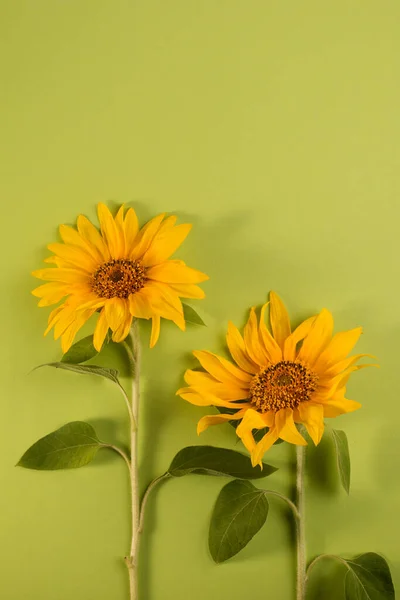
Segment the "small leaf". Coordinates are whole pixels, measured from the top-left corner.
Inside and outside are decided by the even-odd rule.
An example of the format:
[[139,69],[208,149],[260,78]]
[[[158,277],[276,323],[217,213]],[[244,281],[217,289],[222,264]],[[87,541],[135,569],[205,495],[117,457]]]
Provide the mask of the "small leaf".
[[69,350],[62,357],[61,361],[72,364],[78,364],[89,360],[98,354],[98,352],[95,348],[93,344],[93,335],[85,337],[73,344]]
[[182,303],[184,315],[184,318],[187,323],[189,323],[197,325],[206,326],[206,325],[202,319],[195,310],[194,308],[189,305]]
[[268,513],[269,506],[264,491],[257,489],[250,481],[234,480],[223,487],[217,499],[211,519],[209,534],[209,547],[213,560],[217,563],[224,562],[242,550],[265,523]]
[[258,479],[270,475],[278,469],[263,462],[263,471],[258,466],[253,468],[249,457],[241,453],[228,449],[209,446],[189,446],[179,451],[172,461],[168,471],[173,477],[180,477],[189,474],[212,475],[218,475],[235,477],[241,479]]
[[346,600],[395,600],[395,592],[389,567],[385,559],[376,553],[370,552],[361,555],[352,560],[345,560],[349,569],[346,575],[345,582],[345,596]]
[[73,364],[66,362],[54,362],[52,363],[47,363],[39,366],[38,368],[45,366],[53,367],[75,372],[81,374],[97,375],[108,379],[120,386],[118,378],[118,371],[114,369],[111,369],[94,365],[87,365]]
[[40,439],[28,449],[16,465],[31,469],[44,470],[52,470],[74,468],[82,467],[92,461],[100,447],[104,446],[98,438],[94,429],[90,424],[79,421],[66,424],[59,429]]
[[332,435],[336,450],[338,468],[341,482],[344,489],[349,495],[350,487],[350,475],[351,471],[349,450],[347,437],[344,431],[332,429]]

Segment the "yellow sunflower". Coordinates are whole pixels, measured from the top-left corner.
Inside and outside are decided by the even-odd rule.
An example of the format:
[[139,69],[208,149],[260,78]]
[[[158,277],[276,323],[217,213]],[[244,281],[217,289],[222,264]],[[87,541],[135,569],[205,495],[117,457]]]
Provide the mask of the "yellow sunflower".
[[185,321],[180,298],[204,298],[204,292],[196,284],[208,279],[207,275],[189,267],[182,261],[168,259],[182,243],[192,227],[188,224],[176,225],[176,217],[162,214],[154,218],[140,230],[135,211],[131,208],[126,211],[121,207],[114,218],[106,206],[100,202],[98,209],[100,232],[85,216],[80,215],[77,220],[77,229],[64,225],[60,225],[60,233],[63,243],[55,243],[47,245],[53,255],[44,261],[56,266],[32,272],[35,277],[49,282],[38,287],[31,293],[40,298],[39,306],[47,306],[59,303],[64,298],[63,303],[51,312],[45,336],[54,326],[54,339],[60,338],[64,354],[70,348],[78,331],[95,312],[99,313],[94,333],[94,346],[100,352],[108,329],[112,329],[112,339],[116,342],[122,341],[129,333],[133,318],[152,319],[151,348],[155,345],[159,336],[161,317],[171,320],[181,329],[185,330]]
[[[266,325],[264,316],[268,303],[262,307],[259,322],[253,307],[244,330],[244,338],[232,323],[228,325],[227,344],[235,364],[224,358],[207,351],[197,351],[193,353],[206,372],[193,370],[186,371],[185,380],[189,387],[182,388],[176,393],[189,402],[199,406],[215,406],[221,409],[236,409],[235,413],[206,416],[198,422],[198,433],[203,432],[207,427],[233,420],[240,420],[236,430],[243,443],[250,453],[253,465],[261,464],[263,455],[279,438],[295,445],[307,445],[306,441],[295,425],[303,423],[316,446],[320,441],[324,430],[324,417],[333,417],[356,410],[361,406],[357,401],[346,399],[346,384],[351,373],[368,365],[354,364],[366,354],[348,356],[362,333],[361,327],[333,335],[333,317],[327,309],[301,323],[292,333],[287,310],[279,297],[273,291],[270,295],[270,320],[272,335]],[[253,431],[268,428],[267,432],[257,444],[254,438]]]

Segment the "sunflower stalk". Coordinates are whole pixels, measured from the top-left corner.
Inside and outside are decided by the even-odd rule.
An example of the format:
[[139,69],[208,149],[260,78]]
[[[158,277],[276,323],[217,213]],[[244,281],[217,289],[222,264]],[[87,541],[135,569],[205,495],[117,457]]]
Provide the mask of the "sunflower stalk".
[[296,600],[305,600],[306,588],[306,546],[305,523],[305,508],[304,485],[305,455],[305,447],[297,445],[296,448],[296,501],[298,514],[296,520],[297,563],[296,598]]
[[130,468],[131,490],[132,528],[132,536],[130,554],[125,559],[129,574],[130,588],[130,600],[138,600],[138,587],[137,568],[140,530],[139,526],[140,516],[140,507],[138,481],[138,433],[139,413],[141,353],[139,328],[137,319],[135,318],[131,332],[132,340],[132,356],[129,354],[131,368],[132,372],[131,425],[131,455]]

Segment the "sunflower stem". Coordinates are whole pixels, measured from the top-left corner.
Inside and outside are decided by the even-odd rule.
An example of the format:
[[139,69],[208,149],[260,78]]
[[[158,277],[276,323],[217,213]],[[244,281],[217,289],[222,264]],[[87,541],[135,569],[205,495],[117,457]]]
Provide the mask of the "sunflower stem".
[[306,586],[306,546],[305,523],[305,509],[304,486],[305,454],[305,450],[304,446],[296,446],[296,500],[298,515],[296,522],[297,556],[297,571],[296,594],[296,600],[305,600]]
[[163,481],[171,477],[171,476],[167,471],[166,473],[154,479],[148,486],[146,490],[142,499],[140,507],[139,530],[140,535],[143,529],[145,512],[147,504],[148,499],[151,493],[156,486]]
[[139,532],[140,507],[139,500],[138,477],[138,444],[137,444],[139,416],[140,382],[141,350],[139,328],[137,319],[135,319],[131,331],[133,349],[132,354],[134,360],[130,360],[132,375],[132,386],[131,409],[132,416],[131,423],[131,455],[130,468],[131,490],[132,530],[132,536],[130,554],[125,559],[129,574],[130,588],[130,600],[138,600],[138,580],[137,573]]

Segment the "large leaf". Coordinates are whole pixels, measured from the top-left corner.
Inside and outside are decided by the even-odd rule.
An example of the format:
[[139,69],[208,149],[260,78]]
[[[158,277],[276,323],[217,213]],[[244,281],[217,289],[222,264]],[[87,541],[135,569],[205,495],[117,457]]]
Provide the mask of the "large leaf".
[[82,467],[92,461],[100,447],[104,446],[98,438],[94,429],[90,424],[79,421],[66,424],[59,429],[40,439],[27,450],[18,463],[18,465],[27,468],[41,470],[50,470],[74,468]]
[[190,306],[186,304],[182,303],[183,308],[184,318],[187,323],[189,323],[197,325],[205,326],[205,324],[201,317],[198,314],[193,307]]
[[241,479],[256,479],[266,477],[278,469],[264,462],[262,471],[258,466],[253,468],[249,457],[241,453],[228,449],[209,446],[189,446],[179,451],[173,460],[168,470],[171,475],[175,477],[180,477],[189,474],[214,475],[224,475],[234,477]]
[[52,363],[47,363],[43,365],[40,365],[40,367],[47,366],[66,370],[81,374],[97,375],[108,379],[120,386],[118,378],[118,371],[114,369],[111,369],[94,365],[87,365],[73,364],[66,362],[54,362]]
[[345,579],[345,594],[346,600],[395,600],[395,592],[389,567],[385,559],[376,553],[371,552],[363,554],[352,560],[345,560],[349,569]]
[[265,523],[269,506],[264,491],[257,489],[250,481],[234,480],[223,487],[219,495],[212,515],[209,533],[209,547],[213,560],[217,563],[224,562],[242,550]]
[[93,344],[93,335],[88,335],[90,336],[85,337],[73,344],[69,350],[64,354],[61,360],[63,362],[74,364],[78,364],[89,360],[98,354],[98,352],[95,348]]
[[349,495],[350,487],[350,473],[351,475],[350,459],[348,442],[346,434],[344,431],[332,429],[332,435],[336,450],[338,468],[341,482],[345,490]]

